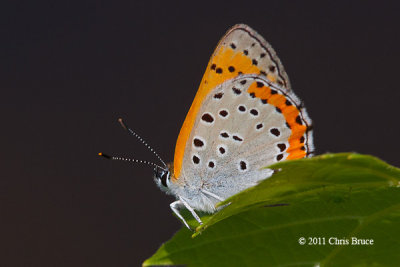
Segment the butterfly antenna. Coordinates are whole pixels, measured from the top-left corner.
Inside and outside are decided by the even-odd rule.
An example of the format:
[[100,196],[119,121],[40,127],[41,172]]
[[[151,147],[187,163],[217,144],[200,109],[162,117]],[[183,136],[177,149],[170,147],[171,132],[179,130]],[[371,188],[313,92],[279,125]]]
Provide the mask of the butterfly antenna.
[[[168,169],[166,164],[152,147],[145,141],[136,133],[132,130],[123,122],[122,118],[119,118],[118,121],[124,129],[128,131],[131,135],[135,137],[140,141],[141,141],[143,145],[147,147],[160,161],[164,166],[165,167],[161,169]],[[158,166],[157,164],[156,166]]]
[[100,152],[98,155],[110,160],[115,160],[131,162],[136,163],[149,165],[154,167],[159,168],[164,170],[165,168],[162,167],[152,162],[151,162],[144,160],[140,160],[127,158],[121,157],[111,156]]

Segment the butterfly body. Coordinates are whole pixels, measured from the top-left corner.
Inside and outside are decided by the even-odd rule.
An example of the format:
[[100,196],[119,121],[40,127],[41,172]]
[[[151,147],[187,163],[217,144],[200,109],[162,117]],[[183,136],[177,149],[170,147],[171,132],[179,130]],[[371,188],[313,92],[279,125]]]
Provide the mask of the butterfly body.
[[178,210],[185,206],[201,224],[195,210],[214,212],[217,203],[271,176],[273,170],[262,168],[282,160],[311,156],[313,151],[312,130],[311,122],[301,102],[291,90],[289,80],[279,59],[269,44],[251,28],[245,25],[236,25],[227,32],[218,45],[209,63],[198,91],[179,134],[175,151],[174,164],[167,170],[155,170],[155,179],[158,185],[168,193],[176,196],[178,200],[171,204],[171,208],[184,223],[188,226]]

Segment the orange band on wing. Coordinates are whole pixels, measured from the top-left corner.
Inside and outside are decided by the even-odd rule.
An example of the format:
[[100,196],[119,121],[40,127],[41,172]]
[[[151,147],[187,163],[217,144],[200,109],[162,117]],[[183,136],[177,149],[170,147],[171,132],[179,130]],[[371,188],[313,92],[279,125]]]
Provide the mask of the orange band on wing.
[[[222,83],[239,75],[240,74],[260,74],[260,69],[256,66],[252,64],[252,60],[241,52],[235,51],[229,47],[222,46],[217,50],[216,50],[208,65],[196,95],[180,131],[175,148],[174,163],[174,175],[177,180],[180,176],[185,147],[193,127],[197,114],[199,111],[203,101],[210,92],[212,90]],[[276,81],[276,76],[267,74],[272,82]]]
[[268,101],[268,103],[274,106],[280,110],[286,121],[288,126],[292,132],[289,138],[289,147],[287,150],[288,155],[287,159],[291,159],[302,158],[306,156],[306,153],[304,143],[304,133],[306,132],[307,128],[303,123],[300,117],[300,113],[299,109],[290,102],[288,103],[286,102],[287,98],[283,95],[279,94],[275,91],[273,95],[270,87],[262,86],[264,87],[258,87],[256,81],[250,85],[248,89],[248,93],[254,93],[257,98],[263,99]]

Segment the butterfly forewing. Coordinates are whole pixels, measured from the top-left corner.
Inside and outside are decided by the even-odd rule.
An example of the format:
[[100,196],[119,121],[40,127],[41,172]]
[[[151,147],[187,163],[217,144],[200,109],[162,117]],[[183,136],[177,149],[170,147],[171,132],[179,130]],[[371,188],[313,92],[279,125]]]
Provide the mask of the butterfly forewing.
[[272,47],[258,34],[252,29],[246,25],[240,24],[231,28],[220,41],[215,50],[210,60],[202,80],[198,91],[182,127],[176,144],[174,162],[174,167],[175,177],[179,177],[181,169],[184,152],[191,131],[193,127],[195,118],[204,100],[208,94],[218,86],[228,80],[244,74],[253,74],[262,76],[266,78],[271,82],[276,84],[288,92],[290,91],[290,83],[283,66]]

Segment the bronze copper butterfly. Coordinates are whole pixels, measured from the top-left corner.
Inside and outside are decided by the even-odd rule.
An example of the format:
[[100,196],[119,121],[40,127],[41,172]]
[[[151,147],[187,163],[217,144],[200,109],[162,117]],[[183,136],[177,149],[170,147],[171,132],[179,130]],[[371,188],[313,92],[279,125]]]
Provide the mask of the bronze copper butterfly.
[[[158,186],[167,193],[176,196],[177,200],[170,205],[175,214],[190,228],[179,212],[181,208],[187,208],[198,222],[203,223],[195,211],[215,212],[217,203],[271,176],[272,170],[262,168],[278,161],[310,157],[313,151],[312,124],[302,102],[292,91],[288,77],[280,60],[271,46],[263,38],[247,25],[240,24],[231,28],[219,42],[209,62],[199,88],[181,129],[177,140],[173,164],[167,165],[160,159],[163,166],[141,161],[154,166],[154,177]],[[128,130],[137,137],[157,155],[144,141],[131,130],[123,125]],[[102,155],[114,159],[127,159]]]

